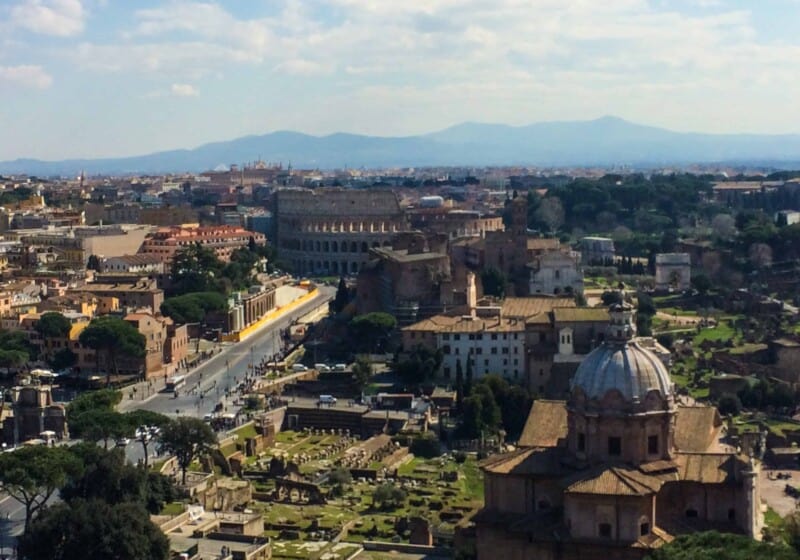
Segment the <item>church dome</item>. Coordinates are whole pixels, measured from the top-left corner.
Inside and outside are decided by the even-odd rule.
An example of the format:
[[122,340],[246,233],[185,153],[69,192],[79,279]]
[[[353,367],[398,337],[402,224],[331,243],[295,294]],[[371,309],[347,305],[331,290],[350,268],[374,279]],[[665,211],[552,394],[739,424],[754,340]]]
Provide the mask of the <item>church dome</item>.
[[657,356],[634,340],[623,343],[606,342],[594,350],[585,358],[576,371],[571,387],[573,393],[580,389],[587,399],[602,400],[609,391],[617,390],[626,402],[643,402],[652,391],[658,391],[661,398],[665,400],[671,396],[671,380],[666,368]]
[[635,327],[633,323],[633,307],[626,303],[612,305],[609,312],[611,318],[606,341],[587,355],[578,368],[571,384],[572,395],[581,399],[601,401],[610,395],[616,399],[620,398],[627,404],[641,404],[649,408],[648,404],[663,403],[672,399],[672,383],[667,369],[657,356],[638,342],[635,337]]

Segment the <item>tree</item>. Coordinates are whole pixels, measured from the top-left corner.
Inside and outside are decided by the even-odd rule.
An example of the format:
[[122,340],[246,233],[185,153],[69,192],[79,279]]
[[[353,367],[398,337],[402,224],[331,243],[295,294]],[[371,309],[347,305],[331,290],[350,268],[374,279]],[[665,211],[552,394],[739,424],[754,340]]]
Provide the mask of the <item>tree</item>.
[[87,260],[86,269],[89,270],[100,271],[100,261],[97,255],[91,254]]
[[712,282],[706,274],[702,273],[692,275],[691,282],[692,287],[701,295],[705,296],[712,287]]
[[736,415],[741,412],[742,406],[740,399],[735,395],[729,394],[725,394],[720,397],[717,407],[721,415]]
[[554,197],[548,196],[543,199],[535,213],[536,220],[547,227],[549,232],[554,234],[564,222],[565,211],[561,201],[558,197]]
[[372,363],[365,356],[358,356],[352,367],[353,378],[359,391],[362,392],[368,383],[373,373]]
[[608,307],[614,304],[622,303],[623,301],[622,295],[620,291],[616,290],[611,290],[609,291],[604,291],[601,296],[602,304]]
[[797,555],[792,549],[785,546],[756,541],[746,536],[727,533],[719,533],[715,531],[710,531],[679,536],[673,541],[650,553],[645,559],[650,560],[750,560],[756,558],[761,558],[773,560],[797,560]]
[[363,349],[371,352],[380,347],[381,342],[386,340],[391,333],[397,326],[397,321],[395,317],[389,313],[379,312],[374,312],[356,316],[350,323],[350,329],[353,340]]
[[481,278],[484,294],[500,298],[504,298],[507,279],[503,272],[494,267],[488,267],[482,271]]
[[76,418],[74,425],[70,424],[73,434],[79,433],[83,439],[94,442],[103,441],[103,448],[107,449],[110,440],[114,440],[132,435],[133,430],[126,420],[125,415],[114,410],[95,409],[83,413]]
[[760,268],[771,266],[773,259],[772,250],[770,246],[764,243],[754,243],[749,246],[748,253],[749,259],[753,266]]
[[0,331],[0,367],[5,367],[10,375],[10,368],[19,367],[28,362],[36,358],[37,354],[36,348],[30,341],[28,336],[25,332],[18,330]]
[[69,560],[77,558],[84,560],[167,560],[169,556],[169,540],[150,520],[149,514],[141,504],[130,502],[111,504],[97,499],[88,501],[80,500],[56,504],[46,511],[19,540],[20,556],[30,560]]
[[154,433],[153,428],[159,429],[169,423],[169,417],[159,413],[147,410],[140,409],[126,413],[125,418],[126,424],[130,427],[131,431],[142,445],[144,454],[143,466],[147,468],[149,464],[149,451],[148,447],[153,438]]
[[9,350],[4,349],[0,349],[0,367],[6,368],[6,372],[10,377],[11,368],[17,368],[24,364],[28,361],[28,354],[22,351],[13,349]]
[[464,375],[461,361],[462,360],[458,359],[456,365],[456,400],[457,410],[460,411],[462,410],[464,395]]
[[711,226],[715,237],[722,241],[728,241],[736,235],[737,231],[735,218],[728,214],[718,214],[713,218]]
[[146,341],[144,336],[131,324],[121,319],[111,316],[102,316],[92,320],[89,324],[81,333],[79,339],[81,344],[94,350],[98,355],[97,362],[99,370],[99,353],[103,352],[107,356],[106,365],[107,373],[106,384],[110,385],[110,374],[117,374],[117,360],[119,356],[134,358],[142,358],[145,354]]
[[472,394],[473,384],[473,360],[469,355],[467,358],[467,362],[465,379],[464,392],[465,396],[469,396]]
[[216,435],[208,424],[197,418],[181,416],[169,422],[162,428],[159,438],[164,448],[175,455],[182,472],[182,484],[185,484],[187,469],[195,458],[208,452],[217,441]]
[[82,476],[70,478],[60,492],[61,499],[70,502],[79,499],[88,500],[99,499],[112,505],[127,502],[142,503],[151,514],[157,514],[162,510],[165,503],[175,499],[177,492],[170,479],[166,476],[137,467],[127,462],[124,451],[118,448],[105,450],[89,442],[84,442],[71,447],[70,452],[82,463]]
[[171,279],[170,294],[178,294],[196,292],[220,291],[223,287],[219,280],[224,265],[217,257],[214,250],[198,243],[180,249],[174,256],[171,267]]
[[332,310],[336,313],[341,312],[349,302],[350,296],[344,276],[340,277],[340,278],[335,297],[331,305]]
[[407,495],[406,491],[399,487],[389,483],[385,483],[376,488],[372,495],[374,505],[379,509],[385,509],[402,506],[402,505],[405,500]]
[[72,327],[71,322],[59,312],[46,312],[38,320],[34,328],[42,338],[64,338],[68,337]]
[[190,323],[203,323],[208,313],[227,309],[228,305],[226,297],[222,294],[218,292],[199,292],[166,298],[159,308],[162,314],[171,318],[177,323],[181,324]]
[[[122,393],[112,389],[102,389],[81,394],[68,404],[66,412],[70,430],[72,436],[91,440],[96,433],[89,434],[90,430],[96,429],[96,425],[100,422],[104,413],[116,413],[114,408],[122,400]],[[92,441],[96,441],[103,438],[97,437]]]
[[55,492],[65,484],[69,477],[78,475],[81,467],[80,463],[65,447],[24,446],[12,452],[0,454],[0,483],[2,490],[25,507],[25,532],[27,532],[31,522]]
[[405,358],[396,362],[394,366],[394,371],[406,383],[410,385],[418,385],[424,383],[433,379],[440,368],[443,360],[443,354],[441,349],[432,350],[425,346],[420,345],[414,348],[407,354]]
[[48,362],[53,369],[57,371],[68,369],[73,367],[76,365],[78,356],[69,348],[61,348],[55,352]]

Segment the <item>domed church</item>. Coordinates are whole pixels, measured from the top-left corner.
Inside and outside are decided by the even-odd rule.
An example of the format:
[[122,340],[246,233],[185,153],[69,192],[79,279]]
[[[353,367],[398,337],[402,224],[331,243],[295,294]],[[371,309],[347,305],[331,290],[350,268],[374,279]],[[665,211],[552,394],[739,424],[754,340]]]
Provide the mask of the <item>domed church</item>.
[[485,507],[475,516],[478,560],[565,559],[638,559],[680,534],[711,529],[759,538],[763,520],[759,494],[757,461],[723,442],[724,427],[716,408],[708,406],[684,406],[678,405],[668,370],[658,358],[636,340],[632,306],[626,303],[612,305],[606,340],[586,357],[574,375],[567,401],[537,400],[531,409],[516,451],[492,456],[483,462]]

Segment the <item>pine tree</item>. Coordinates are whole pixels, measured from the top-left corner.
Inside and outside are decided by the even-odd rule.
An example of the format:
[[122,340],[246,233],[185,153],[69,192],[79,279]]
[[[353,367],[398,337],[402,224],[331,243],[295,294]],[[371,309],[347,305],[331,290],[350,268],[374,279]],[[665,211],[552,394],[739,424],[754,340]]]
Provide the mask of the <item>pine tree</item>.
[[466,397],[470,396],[472,391],[473,377],[473,362],[472,358],[468,357],[467,361],[466,378],[464,388],[464,396]]
[[460,358],[456,365],[456,390],[457,410],[461,412],[462,408],[464,395],[464,377],[462,365]]
[[349,301],[349,292],[343,275],[340,279],[335,297],[332,306],[334,312],[339,313],[345,308]]

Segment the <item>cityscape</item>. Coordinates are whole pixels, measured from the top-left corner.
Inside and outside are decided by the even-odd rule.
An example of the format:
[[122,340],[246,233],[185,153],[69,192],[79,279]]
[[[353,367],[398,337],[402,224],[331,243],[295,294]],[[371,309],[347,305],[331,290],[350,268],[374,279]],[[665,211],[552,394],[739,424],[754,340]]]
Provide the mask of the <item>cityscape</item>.
[[800,51],[790,23],[800,6],[744,7],[733,1],[568,3],[470,2],[389,3],[349,0],[234,3],[149,0],[138,5],[97,0],[12,0],[0,7],[0,99],[5,127],[0,156],[0,560],[579,560],[800,559],[800,124],[794,103],[797,85],[784,71]]

